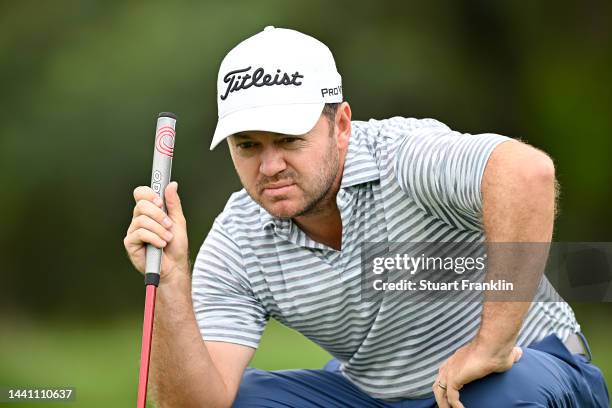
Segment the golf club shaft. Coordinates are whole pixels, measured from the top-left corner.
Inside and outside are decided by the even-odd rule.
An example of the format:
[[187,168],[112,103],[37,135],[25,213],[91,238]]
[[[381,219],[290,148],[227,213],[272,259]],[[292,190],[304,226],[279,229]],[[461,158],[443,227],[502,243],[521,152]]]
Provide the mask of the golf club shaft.
[[[145,283],[146,287],[144,316],[138,391],[137,408],[145,408],[147,391],[151,344],[153,328],[156,289],[159,283],[163,250],[148,244],[146,248],[145,267]],[[164,202],[162,209],[166,210],[165,205],[164,192],[170,180],[175,136],[176,117],[173,113],[163,112],[158,115],[155,137],[155,142],[151,183],[151,187]]]
[[138,390],[137,405],[138,408],[145,408],[146,402],[148,380],[150,356],[151,345],[153,326],[154,312],[156,292],[156,286],[152,284],[146,286],[145,307],[144,316],[142,340]]

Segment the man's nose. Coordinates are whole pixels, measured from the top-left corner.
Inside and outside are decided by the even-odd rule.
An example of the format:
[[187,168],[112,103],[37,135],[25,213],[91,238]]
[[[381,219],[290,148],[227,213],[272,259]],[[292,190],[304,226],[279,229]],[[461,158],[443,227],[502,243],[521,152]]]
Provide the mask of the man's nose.
[[268,177],[272,177],[281,172],[287,168],[287,166],[282,153],[277,147],[273,146],[268,146],[264,148],[261,157],[260,172],[264,175]]

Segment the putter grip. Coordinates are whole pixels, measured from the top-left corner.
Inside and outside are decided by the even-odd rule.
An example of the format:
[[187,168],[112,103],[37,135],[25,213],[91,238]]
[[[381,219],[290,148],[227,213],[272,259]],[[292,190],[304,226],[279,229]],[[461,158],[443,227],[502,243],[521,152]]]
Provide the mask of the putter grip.
[[[155,137],[155,141],[151,182],[151,187],[164,202],[162,209],[166,212],[164,192],[170,181],[175,136],[176,118],[174,114],[167,112],[163,112],[158,115]],[[146,250],[145,279],[145,285],[154,284],[156,287],[159,283],[162,254],[162,250],[155,247],[147,243]]]

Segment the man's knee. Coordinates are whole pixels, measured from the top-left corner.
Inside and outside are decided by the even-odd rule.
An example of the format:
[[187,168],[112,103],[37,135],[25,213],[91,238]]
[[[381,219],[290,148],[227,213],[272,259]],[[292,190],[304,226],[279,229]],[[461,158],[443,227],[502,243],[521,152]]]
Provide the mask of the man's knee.
[[353,406],[363,407],[378,406],[373,399],[353,385],[344,377],[336,372],[320,370],[299,369],[295,370],[267,371],[249,368],[244,373],[235,402],[233,407],[265,407],[269,408],[280,407],[320,407],[331,408]]

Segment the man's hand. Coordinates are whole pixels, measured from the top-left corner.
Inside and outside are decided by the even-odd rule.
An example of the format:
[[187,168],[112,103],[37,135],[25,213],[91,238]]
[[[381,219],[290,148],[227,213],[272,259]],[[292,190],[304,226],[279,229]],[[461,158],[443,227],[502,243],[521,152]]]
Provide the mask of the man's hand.
[[[514,347],[508,351],[493,351],[475,340],[460,348],[447,360],[443,363],[439,370],[438,375],[432,387],[439,408],[465,408],[459,398],[459,391],[464,385],[493,373],[503,372],[511,368],[522,356],[522,348]],[[441,387],[440,384],[446,388]]]
[[150,187],[140,186],[134,190],[134,198],[136,202],[133,213],[133,218],[123,242],[130,261],[139,272],[144,273],[146,244],[150,244],[163,250],[160,281],[164,282],[175,273],[189,273],[189,260],[186,221],[182,211],[181,203],[177,191],[179,185],[175,182],[171,182],[165,190],[165,195],[167,214],[162,210],[162,201]]

